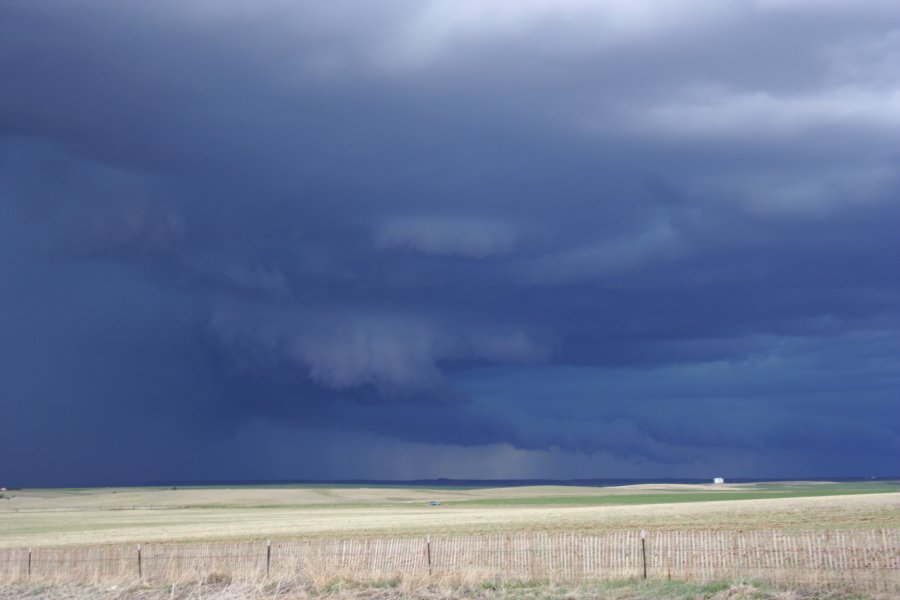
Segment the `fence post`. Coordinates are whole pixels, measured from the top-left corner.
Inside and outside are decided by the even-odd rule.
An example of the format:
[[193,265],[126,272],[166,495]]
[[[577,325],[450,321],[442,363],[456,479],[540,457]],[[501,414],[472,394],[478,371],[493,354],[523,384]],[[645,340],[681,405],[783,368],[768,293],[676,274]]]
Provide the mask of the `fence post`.
[[142,580],[142,552],[140,543],[137,547],[137,561],[139,580]]
[[647,568],[646,551],[645,542],[646,532],[642,529],[640,533],[642,556],[643,575],[643,579],[647,579]]
[[271,552],[271,540],[267,540],[266,555],[266,572],[267,578],[270,574]]
[[29,578],[30,579],[32,572],[32,548],[30,547],[28,551],[27,573]]
[[427,536],[426,541],[426,551],[428,567],[429,576],[433,575],[432,574],[432,560],[431,549],[430,536]]

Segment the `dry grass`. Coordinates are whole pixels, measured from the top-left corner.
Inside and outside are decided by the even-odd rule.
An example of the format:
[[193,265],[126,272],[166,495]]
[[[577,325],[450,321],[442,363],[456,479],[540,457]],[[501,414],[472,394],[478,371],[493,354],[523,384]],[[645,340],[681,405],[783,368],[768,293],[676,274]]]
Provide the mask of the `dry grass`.
[[[856,530],[863,540],[875,535],[874,528],[896,531],[900,524],[900,493],[757,499],[656,504],[638,504],[645,499],[724,491],[771,494],[771,488],[748,486],[702,486],[658,485],[615,488],[548,487],[488,489],[421,489],[340,487],[205,489],[30,490],[13,492],[16,498],[0,500],[0,548],[20,567],[22,549],[35,546],[35,556],[70,556],[69,562],[49,562],[74,572],[96,563],[70,557],[106,552],[96,544],[124,544],[108,551],[121,553],[132,571],[134,544],[142,543],[150,566],[154,549],[170,557],[174,546],[192,547],[200,553],[252,546],[253,559],[220,567],[169,561],[156,581],[178,580],[174,587],[135,586],[133,573],[128,583],[69,585],[40,573],[50,587],[17,584],[0,586],[0,600],[23,597],[68,600],[87,598],[205,599],[298,598],[564,598],[574,600],[585,598],[715,598],[792,600],[845,597],[834,592],[801,588],[774,590],[741,584],[719,586],[697,583],[614,584],[590,582],[594,574],[575,572],[570,579],[589,582],[576,586],[517,584],[490,579],[505,570],[486,571],[485,559],[448,567],[444,572],[422,577],[420,548],[406,566],[390,575],[390,569],[373,569],[364,583],[361,571],[321,566],[307,550],[302,564],[271,574],[281,579],[265,579],[265,560],[258,550],[268,537],[282,555],[304,539],[323,547],[337,543],[342,549],[380,537],[398,540],[395,546],[374,553],[396,558],[404,545],[420,543],[425,536],[543,535],[577,534],[601,536],[647,529],[662,540],[668,532],[695,530],[710,531],[707,541],[742,531],[752,539],[754,532],[777,529],[789,536],[817,536],[817,530]],[[769,581],[827,582],[829,569],[819,557],[818,575],[812,577],[794,558],[794,570],[775,569],[787,577],[763,577]],[[742,569],[710,570],[710,560],[691,551],[699,568],[696,581],[746,574]],[[635,572],[633,550],[628,551],[630,563],[619,573],[604,566],[599,574],[608,579]],[[867,576],[872,549],[858,551],[857,578]],[[875,589],[893,586],[894,572],[874,576]],[[622,505],[591,505],[594,498],[632,501]],[[99,571],[78,581],[100,581]],[[426,506],[432,498],[444,502],[440,507]],[[808,543],[797,551],[811,553],[815,547]],[[242,568],[254,577],[240,578]],[[695,578],[688,568],[682,576]]]
[[0,510],[17,509],[28,510],[129,508],[142,507],[166,508],[220,506],[238,507],[320,505],[385,504],[421,503],[436,499],[444,502],[489,499],[542,497],[593,496],[601,497],[628,494],[649,494],[671,491],[697,492],[704,491],[746,491],[754,489],[754,484],[643,484],[637,485],[605,487],[563,486],[535,486],[487,488],[365,487],[343,486],[257,487],[135,488],[31,489],[11,492],[16,497],[7,505],[0,504]]
[[378,582],[359,583],[351,580],[332,580],[320,585],[293,579],[272,580],[251,584],[245,583],[185,582],[160,586],[151,586],[122,583],[115,585],[81,585],[61,584],[45,586],[25,585],[0,586],[0,600],[28,598],[34,600],[338,600],[626,600],[837,600],[851,598],[886,600],[896,597],[877,593],[863,595],[836,589],[793,587],[772,587],[748,581],[722,582],[701,585],[682,582],[641,582],[633,580],[583,584],[571,586],[535,582],[511,585],[496,584],[489,581],[394,579]]
[[272,577],[299,577],[319,587],[333,580],[380,581],[390,578],[461,578],[465,581],[488,580],[502,582],[540,580],[555,582],[578,582],[616,579],[645,573],[651,580],[682,579],[700,583],[743,576],[771,583],[802,585],[850,585],[862,590],[900,589],[900,564],[896,550],[900,547],[900,530],[863,530],[799,532],[759,531],[748,532],[714,531],[649,532],[643,543],[637,531],[614,531],[599,535],[561,534],[531,534],[460,536],[421,538],[371,538],[336,540],[284,540],[268,545],[263,542],[176,543],[162,544],[67,547],[0,550],[0,582],[40,581],[96,583],[128,580],[148,582],[195,581],[220,582],[256,582]]
[[[0,502],[0,547],[16,547],[176,541],[312,537],[355,537],[363,535],[421,536],[425,535],[524,532],[600,532],[619,529],[726,529],[731,530],[887,527],[900,527],[900,493],[641,505],[586,506],[528,505],[446,505],[430,508],[424,501],[407,499],[411,497],[434,498],[427,490],[399,490],[381,488],[369,498],[404,498],[393,504],[373,505],[352,499],[340,504],[278,506],[296,491],[303,498],[331,494],[363,499],[365,489],[239,490],[183,490],[191,493],[172,500],[163,492],[69,494],[48,492],[46,496],[22,497]],[[204,499],[219,498],[222,507],[173,508],[168,503],[199,496]],[[529,494],[542,498],[547,497],[548,489],[517,489],[501,491],[465,490],[465,494]],[[160,501],[147,508],[129,509],[129,501],[143,500],[155,493]],[[558,493],[582,493],[584,488],[567,488]],[[263,500],[270,502],[264,506],[250,504]]]

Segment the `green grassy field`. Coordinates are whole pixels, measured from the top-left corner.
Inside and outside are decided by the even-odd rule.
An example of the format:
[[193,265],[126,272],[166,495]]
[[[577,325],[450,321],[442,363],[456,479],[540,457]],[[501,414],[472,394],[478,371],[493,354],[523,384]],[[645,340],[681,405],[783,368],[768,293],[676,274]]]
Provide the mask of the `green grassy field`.
[[0,547],[275,538],[300,537],[350,537],[364,535],[398,535],[403,536],[530,531],[601,531],[619,528],[790,529],[900,527],[900,481],[856,483],[786,483],[703,485],[666,484],[597,488],[569,486],[542,486],[503,488],[461,488],[330,486],[278,486],[159,488],[44,489],[8,491],[0,502]]
[[830,484],[808,485],[762,486],[740,491],[715,491],[681,490],[667,492],[632,494],[621,494],[578,496],[531,496],[504,498],[489,498],[451,502],[452,504],[505,505],[627,505],[726,501],[733,500],[776,499],[900,492],[900,485],[896,482],[880,482],[876,484]]

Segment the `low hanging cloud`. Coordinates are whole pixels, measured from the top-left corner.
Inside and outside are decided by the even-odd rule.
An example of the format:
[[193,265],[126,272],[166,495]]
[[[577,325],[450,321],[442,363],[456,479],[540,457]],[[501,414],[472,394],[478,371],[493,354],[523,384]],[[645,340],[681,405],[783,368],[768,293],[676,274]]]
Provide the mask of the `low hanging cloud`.
[[890,203],[892,194],[899,182],[897,170],[891,166],[886,165],[844,166],[826,171],[804,172],[775,170],[759,173],[722,174],[703,178],[695,184],[695,192],[699,197],[712,198],[728,197],[749,214],[773,218],[783,218],[787,217],[821,219],[843,212],[874,207],[881,203]]
[[510,255],[515,248],[519,237],[519,231],[509,223],[497,220],[449,215],[441,216],[415,217],[411,216],[390,218],[377,228],[374,239],[376,247],[383,250],[403,250],[422,253],[426,255],[471,258],[475,259]]
[[482,360],[496,364],[539,364],[549,359],[553,353],[552,344],[541,342],[523,332],[499,333],[477,332],[451,340],[447,345],[447,356],[453,358],[476,360]]
[[181,259],[180,265],[193,276],[207,281],[216,286],[231,286],[236,289],[262,293],[275,298],[287,298],[291,296],[290,284],[284,273],[279,267],[258,262],[247,263],[244,256],[235,257],[226,255],[195,253],[187,253]]
[[633,127],[648,132],[685,136],[703,136],[725,138],[737,136],[773,138],[783,138],[824,128],[866,128],[900,130],[900,88],[888,89],[863,89],[852,87],[838,87],[799,94],[773,94],[766,91],[742,90],[698,89],[681,94],[683,98],[637,111],[632,118]]
[[427,403],[431,392],[441,391],[447,384],[439,364],[448,361],[485,361],[490,364],[527,364],[547,360],[550,348],[522,332],[482,331],[470,325],[462,327],[458,333],[451,327],[423,319],[399,315],[366,313],[364,309],[339,311],[316,309],[288,313],[244,310],[219,310],[210,321],[210,332],[233,356],[238,367],[267,370],[284,366],[299,366],[305,376],[318,385],[338,391],[372,386],[385,399],[420,395]]
[[183,213],[167,195],[167,190],[160,178],[77,156],[48,144],[15,140],[11,147],[0,150],[0,157],[6,165],[4,180],[11,206],[33,234],[35,242],[42,250],[58,255],[145,257],[173,254],[189,235],[189,224]]
[[[381,68],[396,71],[420,70],[453,60],[458,52],[464,54],[474,46],[495,44],[498,39],[510,43],[527,38],[538,48],[551,55],[567,55],[578,54],[655,34],[661,35],[691,28],[701,21],[705,25],[740,11],[709,0],[678,0],[661,5],[643,0],[611,0],[600,3],[583,0],[527,0],[516,2],[501,0],[432,0],[410,7],[409,18],[402,20],[393,37],[381,45],[375,55]],[[702,21],[696,18],[699,13],[705,17]]]
[[650,226],[647,230],[625,237],[591,243],[520,263],[517,267],[520,281],[527,283],[560,285],[586,281],[594,281],[639,271],[646,268],[667,263],[677,258],[683,247],[676,230],[667,222],[659,222]]
[[411,319],[370,316],[345,317],[325,311],[265,312],[244,310],[220,310],[211,318],[210,329],[215,338],[234,354],[238,365],[249,360],[252,368],[265,370],[285,366],[302,368],[302,375],[322,386],[339,391],[371,385],[387,396],[425,391],[438,386],[443,378],[435,364],[435,333],[427,323]]

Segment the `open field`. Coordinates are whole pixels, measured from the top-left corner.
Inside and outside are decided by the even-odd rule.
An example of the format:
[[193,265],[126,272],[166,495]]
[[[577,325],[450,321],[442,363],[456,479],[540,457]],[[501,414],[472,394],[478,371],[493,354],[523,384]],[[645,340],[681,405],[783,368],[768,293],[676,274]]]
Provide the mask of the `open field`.
[[[621,529],[681,530],[688,529],[727,530],[845,528],[888,528],[900,526],[900,486],[895,482],[845,484],[812,483],[727,485],[723,486],[651,485],[602,488],[537,486],[524,488],[458,489],[331,487],[279,487],[156,489],[15,490],[4,494],[13,498],[0,500],[0,547],[11,547],[310,537],[407,536],[527,532],[599,532]],[[428,506],[430,500],[440,500],[441,506]]]
[[179,508],[244,508],[342,506],[387,506],[425,503],[432,500],[457,504],[638,504],[674,501],[805,497],[900,492],[900,480],[844,483],[814,482],[774,482],[743,484],[649,484],[608,487],[559,486],[487,487],[424,487],[329,485],[305,485],[221,487],[217,486],[180,487],[28,489],[6,492],[9,502],[0,504],[0,510],[64,509]]
[[[650,485],[603,488],[541,486],[487,489],[325,486],[156,489],[14,490],[0,501],[0,580],[8,582],[93,582],[146,583],[221,581],[259,585],[292,579],[312,583],[315,594],[336,582],[356,580],[363,587],[385,581],[410,581],[430,587],[436,580],[513,582],[544,581],[569,584],[638,576],[644,569],[650,579],[680,579],[702,584],[744,577],[781,585],[853,589],[876,593],[900,592],[900,488],[896,482],[843,484],[799,483],[744,485]],[[646,547],[637,532],[647,530]]]

